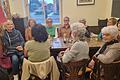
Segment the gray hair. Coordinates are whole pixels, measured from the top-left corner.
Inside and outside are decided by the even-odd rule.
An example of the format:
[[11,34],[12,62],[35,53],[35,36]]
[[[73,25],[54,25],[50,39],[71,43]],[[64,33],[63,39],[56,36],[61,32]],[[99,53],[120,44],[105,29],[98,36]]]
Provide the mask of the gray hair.
[[80,17],[79,22],[81,21],[85,21],[86,23],[86,19],[85,18],[81,18]]
[[83,41],[85,41],[85,37],[86,29],[84,24],[80,23],[75,23],[71,24],[71,31],[77,35],[76,37],[80,40]]
[[103,33],[107,33],[114,37],[115,39],[119,33],[118,28],[115,26],[106,26],[108,27],[104,27],[101,31]]
[[85,26],[86,24],[86,19],[85,18],[81,18],[80,20],[79,18],[79,22],[84,24]]

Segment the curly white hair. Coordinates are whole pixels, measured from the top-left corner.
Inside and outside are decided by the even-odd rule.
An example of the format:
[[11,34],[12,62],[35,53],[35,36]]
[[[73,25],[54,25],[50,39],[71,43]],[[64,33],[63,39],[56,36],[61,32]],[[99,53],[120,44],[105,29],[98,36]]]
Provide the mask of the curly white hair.
[[71,24],[71,30],[73,34],[74,32],[77,36],[75,37],[79,37],[80,40],[84,40],[85,38],[86,29],[84,24],[82,23],[75,23]]
[[106,33],[112,35],[114,37],[115,37],[119,34],[119,30],[118,30],[117,26],[106,26],[108,27],[104,27],[101,31],[104,35]]

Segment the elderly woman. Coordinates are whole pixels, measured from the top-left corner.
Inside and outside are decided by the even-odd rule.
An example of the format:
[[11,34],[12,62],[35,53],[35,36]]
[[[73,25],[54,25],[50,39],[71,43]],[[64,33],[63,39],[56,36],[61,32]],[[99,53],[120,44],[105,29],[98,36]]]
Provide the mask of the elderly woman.
[[36,25],[36,21],[33,19],[29,19],[28,21],[28,25],[26,29],[25,30],[25,40],[27,41],[32,39],[31,28],[35,26]]
[[88,38],[92,37],[96,37],[97,35],[90,31],[89,32],[88,25],[85,23],[87,22],[86,19],[82,18],[79,20],[79,22],[84,24],[86,29],[85,37],[86,36]]
[[88,56],[89,52],[89,48],[88,44],[85,40],[85,35],[86,29],[82,26],[81,25],[83,24],[79,23],[75,23],[71,25],[71,27],[72,33],[71,33],[73,40],[73,44],[71,48],[69,48],[65,51],[64,52],[64,56],[63,54],[62,59],[63,63],[73,62],[78,61],[85,59],[89,59],[89,54]]
[[101,32],[102,32],[103,40],[105,43],[103,45],[93,57],[92,61],[89,63],[89,67],[93,68],[93,66],[96,60],[97,62],[97,60],[104,64],[103,66],[104,72],[104,77],[105,79],[103,80],[115,80],[113,79],[118,80],[120,79],[120,74],[119,76],[120,72],[119,70],[120,64],[118,63],[117,63],[120,59],[120,43],[116,40],[118,33],[118,28],[114,26],[109,27],[111,26],[107,27],[104,27]]
[[56,29],[53,25],[52,22],[52,18],[47,18],[46,23],[46,29],[50,37],[55,37],[57,35],[55,33]]
[[[118,20],[114,17],[112,17],[108,19],[107,24],[108,28],[110,26],[112,26],[116,25],[117,21]],[[101,31],[98,35],[98,39],[102,39],[102,34]]]
[[21,34],[18,30],[16,30],[14,25],[12,21],[11,20],[7,20],[7,22],[5,24],[6,28],[4,32],[3,39],[4,44],[6,52],[6,55],[11,57],[12,63],[12,73],[14,77],[14,80],[18,80],[19,66],[20,62],[22,62],[23,58],[23,51],[22,53],[23,50],[24,40]]
[[25,47],[24,52],[25,56],[29,58],[27,59],[33,62],[39,62],[47,60],[50,56],[49,46],[50,48],[48,41],[47,43],[48,35],[48,34],[45,27],[42,25],[36,25],[36,26],[32,28],[32,32],[33,40],[28,41],[25,43]]
[[71,36],[71,34],[70,23],[69,24],[70,20],[69,17],[65,16],[67,17],[64,17],[64,25],[61,25],[59,29],[58,30],[58,37],[65,38],[63,37],[67,38],[70,38]]

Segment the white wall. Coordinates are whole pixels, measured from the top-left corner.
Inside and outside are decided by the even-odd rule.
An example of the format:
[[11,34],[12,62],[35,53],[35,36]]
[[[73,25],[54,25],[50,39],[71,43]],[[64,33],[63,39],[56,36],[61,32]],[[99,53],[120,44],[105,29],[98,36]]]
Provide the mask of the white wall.
[[[107,7],[108,3],[109,4],[107,1],[107,0],[95,0],[95,5],[91,5],[77,6],[76,3],[77,0],[61,0],[63,1],[62,4],[63,8],[62,6],[63,14],[63,18],[65,16],[69,16],[71,20],[71,24],[73,22],[75,22],[79,20],[79,18],[83,17],[81,18],[86,18],[88,25],[97,25],[98,18],[106,18],[106,15],[110,13],[109,12],[107,13],[106,14],[107,9],[106,11]],[[108,0],[109,1],[111,0]]]
[[111,17],[112,7],[112,1],[114,0],[107,0],[106,7],[106,17],[109,17],[107,18]]
[[[21,17],[26,17],[27,16],[26,13],[25,7],[26,5],[24,3],[25,0],[9,0],[10,6],[10,7],[11,14],[18,13],[19,13]],[[13,1],[14,1],[14,2],[13,3]]]

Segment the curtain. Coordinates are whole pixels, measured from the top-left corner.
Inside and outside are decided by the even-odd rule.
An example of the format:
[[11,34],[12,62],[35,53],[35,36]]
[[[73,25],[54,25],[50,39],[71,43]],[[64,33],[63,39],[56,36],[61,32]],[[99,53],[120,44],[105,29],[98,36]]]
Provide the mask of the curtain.
[[0,6],[0,24],[4,23],[7,19],[6,18],[4,15],[4,13],[2,9],[2,6]]

